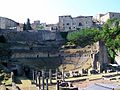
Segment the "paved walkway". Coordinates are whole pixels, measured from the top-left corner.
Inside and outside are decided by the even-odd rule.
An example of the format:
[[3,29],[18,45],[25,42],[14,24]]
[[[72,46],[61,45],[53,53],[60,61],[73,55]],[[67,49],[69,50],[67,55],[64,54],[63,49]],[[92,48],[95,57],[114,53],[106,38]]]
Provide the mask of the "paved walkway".
[[[101,76],[114,75],[115,75],[119,73],[120,75],[120,72],[116,73],[118,72],[113,72],[115,73],[109,73],[94,75],[81,77],[73,78],[66,79],[66,81],[79,81],[75,83],[77,84],[77,86],[85,87],[89,85],[89,83],[93,83],[95,81],[93,80],[98,81],[104,82],[106,80],[101,80],[99,79],[103,77]],[[17,77],[17,78],[21,83],[20,84],[16,84],[16,86],[17,86],[22,90],[38,90],[38,88],[36,88],[36,86],[30,83],[32,82],[28,79],[24,77]],[[54,86],[51,87],[49,86],[50,89],[48,90],[55,90],[55,86],[53,87]],[[87,79],[85,81],[79,82],[83,79]],[[52,80],[52,82],[56,83],[56,80]],[[116,77],[120,78],[117,76],[116,76]],[[95,80],[98,79],[100,80]],[[107,79],[106,81],[108,81]],[[86,81],[87,80],[89,81]]]
[[30,80],[24,77],[17,77],[19,78],[16,78],[20,80],[22,84],[15,84],[22,90],[37,90],[39,89],[34,86],[36,85],[32,85]]
[[[69,82],[71,81],[75,82],[73,81],[80,81],[91,80],[89,81],[93,80],[102,79],[104,75],[105,76],[108,76],[113,75],[112,77],[114,77],[114,75],[115,75],[120,74],[120,72],[115,72],[111,73],[103,73],[99,74],[91,75],[81,77],[69,78],[64,80]],[[53,83],[56,83],[56,80],[52,80]]]

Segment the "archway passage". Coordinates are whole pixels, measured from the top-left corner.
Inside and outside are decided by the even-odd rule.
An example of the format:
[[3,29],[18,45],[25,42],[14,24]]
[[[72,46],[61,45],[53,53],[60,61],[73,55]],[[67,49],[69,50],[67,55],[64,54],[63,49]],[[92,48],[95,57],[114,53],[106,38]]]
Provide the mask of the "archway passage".
[[18,72],[16,68],[15,70],[13,70],[14,75],[17,76],[18,74]]
[[6,43],[7,40],[6,39],[3,35],[0,35],[0,43]]

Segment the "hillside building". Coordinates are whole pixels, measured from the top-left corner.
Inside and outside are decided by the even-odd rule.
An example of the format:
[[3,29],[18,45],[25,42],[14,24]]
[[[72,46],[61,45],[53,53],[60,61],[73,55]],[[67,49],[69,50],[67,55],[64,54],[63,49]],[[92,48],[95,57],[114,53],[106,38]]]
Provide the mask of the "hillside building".
[[112,19],[115,18],[120,19],[120,13],[114,12],[109,12],[105,14],[99,14],[94,17],[94,21],[100,23],[101,24],[105,23],[108,19]]
[[0,29],[16,29],[19,24],[20,23],[18,23],[11,19],[3,17],[0,17]]
[[93,26],[92,16],[81,16],[75,17],[71,17],[71,15],[67,15],[65,16],[59,16],[59,21],[58,26],[60,31],[66,31],[77,30],[87,28],[89,28]]
[[56,31],[58,30],[58,25],[56,24],[47,24],[45,28],[45,30]]

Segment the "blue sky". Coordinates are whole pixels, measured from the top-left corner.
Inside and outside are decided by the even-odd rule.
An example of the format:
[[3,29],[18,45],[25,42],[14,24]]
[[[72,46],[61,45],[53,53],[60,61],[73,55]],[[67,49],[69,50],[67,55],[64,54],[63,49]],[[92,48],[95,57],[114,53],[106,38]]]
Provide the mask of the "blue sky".
[[95,16],[95,15],[100,13],[115,12],[120,12],[120,0],[0,0],[0,16],[7,17],[12,19],[18,22],[25,23],[27,18],[30,18],[31,22],[35,20],[40,20],[41,22],[52,23],[57,23],[58,21],[58,16],[65,15],[72,15],[73,17],[81,15],[89,16],[90,15]]

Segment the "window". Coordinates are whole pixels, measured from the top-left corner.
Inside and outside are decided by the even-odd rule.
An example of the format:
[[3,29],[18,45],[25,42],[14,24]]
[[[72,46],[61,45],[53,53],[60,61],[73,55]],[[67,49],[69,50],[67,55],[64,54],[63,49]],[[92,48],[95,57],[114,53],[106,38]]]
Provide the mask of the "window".
[[71,27],[68,28],[71,29]]
[[69,23],[66,24],[69,25]]
[[83,23],[79,22],[79,26],[82,26],[82,24]]
[[80,30],[80,28],[75,28],[78,30]]
[[39,55],[37,55],[37,58],[39,58]]
[[32,46],[31,48],[30,46],[30,50],[33,50]]
[[51,30],[54,30],[53,26],[52,28],[51,26]]

